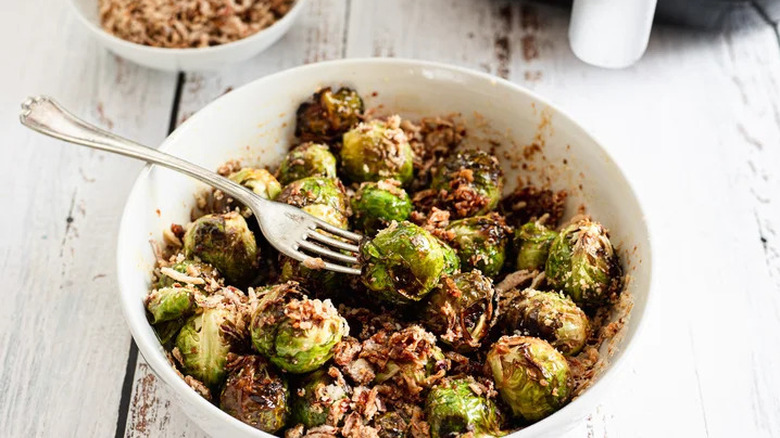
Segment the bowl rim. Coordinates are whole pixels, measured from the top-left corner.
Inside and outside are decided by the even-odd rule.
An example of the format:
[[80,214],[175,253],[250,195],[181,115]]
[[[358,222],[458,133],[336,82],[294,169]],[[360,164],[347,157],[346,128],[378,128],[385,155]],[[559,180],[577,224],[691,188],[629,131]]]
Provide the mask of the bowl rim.
[[175,55],[185,57],[197,56],[201,54],[215,53],[229,49],[250,45],[257,40],[266,36],[272,29],[284,27],[287,22],[295,19],[295,17],[308,0],[295,0],[291,8],[284,16],[267,27],[260,30],[246,37],[230,42],[213,46],[198,48],[199,47],[179,48],[157,47],[133,42],[123,39],[105,30],[101,26],[94,23],[83,14],[78,6],[75,5],[76,0],[69,0],[68,3],[80,22],[82,22],[92,33],[98,36],[109,40],[114,44],[133,50],[143,50],[149,53],[160,54]]
[[[636,202],[647,239],[640,244],[647,246],[646,257],[641,261],[648,266],[647,295],[643,311],[640,315],[634,334],[626,345],[621,346],[622,354],[609,364],[609,368],[585,391],[553,414],[531,425],[507,435],[522,437],[558,429],[565,432],[565,425],[559,423],[570,413],[576,414],[577,409],[598,405],[598,400],[624,368],[635,347],[643,337],[649,316],[654,306],[653,280],[655,276],[655,266],[653,262],[652,235],[643,206],[644,204],[622,169],[603,145],[594,135],[558,106],[528,89],[503,78],[468,68],[444,63],[406,58],[372,58],[368,57],[332,60],[302,65],[257,78],[211,101],[186,120],[164,139],[159,147],[159,151],[167,151],[185,127],[197,122],[199,113],[209,106],[217,105],[229,95],[253,86],[260,82],[272,80],[284,75],[318,69],[324,66],[338,66],[344,68],[374,64],[417,69],[427,68],[447,71],[481,80],[486,80],[517,93],[525,94],[532,99],[547,106],[555,114],[580,130],[585,137],[596,145],[624,181],[630,194]],[[125,234],[131,214],[127,201],[123,209],[117,237],[119,241],[117,248],[117,274],[123,313],[140,352],[154,373],[174,389],[176,395],[213,412],[215,416],[231,423],[235,427],[260,437],[271,437],[276,436],[256,429],[231,416],[199,395],[176,374],[167,359],[159,353],[159,342],[155,339],[154,346],[144,343],[138,328],[133,323],[130,306],[137,303],[137,296],[119,281],[126,268],[123,258],[124,247],[121,236]],[[154,165],[148,163],[140,171],[127,197],[128,202],[139,190],[143,180],[148,177]],[[635,317],[635,309],[632,309],[631,317]]]

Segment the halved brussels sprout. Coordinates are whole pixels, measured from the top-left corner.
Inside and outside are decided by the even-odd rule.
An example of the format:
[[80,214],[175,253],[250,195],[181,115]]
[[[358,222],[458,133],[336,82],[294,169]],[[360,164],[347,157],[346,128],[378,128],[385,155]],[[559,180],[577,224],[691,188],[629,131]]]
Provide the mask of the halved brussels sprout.
[[289,372],[299,374],[309,372],[321,366],[333,355],[333,348],[349,330],[346,320],[340,316],[330,300],[308,299],[298,284],[294,282],[288,282],[270,287],[262,291],[251,317],[251,337],[254,347],[274,364]]
[[356,228],[363,231],[365,235],[373,236],[380,230],[387,227],[393,221],[402,222],[408,218],[412,210],[411,199],[398,181],[394,180],[384,180],[377,182],[367,182],[362,184],[352,200],[353,221]]
[[262,357],[253,355],[245,356],[236,356],[231,354],[230,361],[227,366],[228,376],[220,396],[219,403],[220,408],[230,415],[255,428],[272,434],[284,427],[288,417],[288,401],[289,395],[287,382],[283,376],[276,372],[270,364]]
[[232,212],[227,214],[202,216],[192,223],[186,232],[183,241],[185,254],[188,258],[197,257],[215,267],[231,284],[242,284],[252,278],[257,265],[258,249],[254,235],[249,229],[245,219],[238,213]]
[[495,212],[488,215],[471,217],[451,222],[446,230],[450,232],[452,237],[448,241],[457,252],[460,259],[460,263],[463,270],[479,269],[485,276],[494,277],[499,273],[504,263],[507,243],[510,231],[502,217]]
[[450,155],[436,171],[432,180],[431,188],[441,193],[442,204],[456,217],[461,218],[485,214],[495,209],[500,199],[504,183],[503,173],[496,157],[485,152],[476,150],[470,150]]
[[554,288],[563,290],[576,303],[583,306],[597,306],[603,304],[621,291],[621,271],[618,259],[607,233],[601,224],[587,219],[583,219],[564,228],[551,244],[545,271],[547,280]]
[[387,121],[373,120],[360,124],[348,132],[344,134],[342,147],[340,153],[342,167],[348,178],[353,182],[378,181],[385,179],[396,179],[404,185],[410,182],[413,176],[413,152],[405,133],[400,127],[400,116],[391,116]]
[[472,271],[467,273],[459,273],[452,276],[444,276],[429,296],[429,300],[423,313],[424,320],[428,328],[444,342],[460,352],[470,352],[480,347],[482,339],[488,334],[496,309],[495,304],[495,291],[491,280],[483,275],[478,271]]
[[311,100],[300,105],[297,111],[296,135],[306,141],[324,142],[328,143],[340,139],[342,134],[358,124],[362,117],[363,111],[363,102],[357,92],[345,87],[333,92],[329,86],[314,94]]
[[235,315],[230,309],[223,307],[204,308],[202,313],[192,316],[180,330],[175,342],[175,345],[181,355],[181,364],[185,374],[191,375],[213,390],[221,384],[225,377],[227,357],[231,347],[232,339],[229,328],[234,321]]
[[504,336],[493,345],[487,356],[487,367],[492,376],[499,394],[515,415],[528,421],[537,421],[553,413],[562,407],[569,399],[572,387],[571,372],[566,358],[547,342],[538,338],[522,336]]
[[342,379],[334,378],[324,369],[319,369],[304,377],[293,392],[291,403],[292,424],[302,424],[308,429],[325,424],[337,426],[348,404],[351,390]]
[[432,388],[427,396],[425,408],[432,437],[460,436],[464,434],[470,433],[475,437],[501,436],[502,417],[497,405],[484,394],[476,392],[477,384],[472,376],[457,378],[445,378]]
[[550,247],[554,239],[557,237],[558,233],[550,229],[538,222],[528,222],[516,231],[515,236],[515,246],[517,250],[516,268],[519,270],[543,270],[547,259]]
[[314,176],[297,180],[285,186],[277,200],[298,207],[312,215],[335,226],[346,229],[348,225],[346,197],[343,186],[337,179]]
[[450,273],[458,268],[457,256],[449,246],[440,241],[423,228],[407,222],[392,224],[377,234],[373,239],[364,241],[360,249],[360,255],[362,270],[361,278],[364,285],[382,299],[399,304],[406,304],[422,300],[436,285],[443,273]]
[[277,174],[279,181],[285,185],[297,180],[313,176],[317,176],[327,178],[336,178],[336,159],[327,146],[319,143],[306,142],[292,149],[285,157],[280,165]]
[[502,306],[502,324],[510,331],[518,330],[525,334],[541,337],[566,356],[572,356],[578,353],[586,343],[590,333],[589,322],[585,313],[568,297],[556,292],[544,292],[531,289],[525,289]]
[[282,185],[270,172],[265,169],[243,168],[242,169],[229,175],[228,178],[234,182],[248,188],[265,199],[274,200],[280,193],[282,189]]
[[[436,344],[436,337],[417,325],[411,325],[399,331],[389,334],[381,332],[371,338],[374,345],[382,345],[378,350],[380,357],[373,357],[374,362],[378,367],[375,374],[374,383],[382,383],[390,381],[403,388],[409,393],[415,395],[428,388],[441,378],[449,367],[449,362]],[[364,345],[364,354],[366,349]]]
[[146,308],[152,317],[151,322],[155,324],[172,320],[188,316],[194,312],[197,307],[195,299],[196,290],[186,287],[166,287],[151,291],[145,300]]

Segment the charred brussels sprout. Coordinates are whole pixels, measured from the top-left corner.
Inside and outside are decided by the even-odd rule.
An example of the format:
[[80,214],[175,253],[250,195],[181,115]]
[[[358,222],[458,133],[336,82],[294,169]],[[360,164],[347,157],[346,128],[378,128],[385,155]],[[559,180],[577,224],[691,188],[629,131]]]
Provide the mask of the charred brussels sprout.
[[300,208],[312,215],[335,226],[346,229],[348,224],[347,215],[346,196],[342,185],[337,179],[313,176],[297,180],[285,186],[277,200]]
[[478,270],[466,273],[460,273],[450,277],[444,276],[430,295],[423,316],[429,329],[444,342],[450,345],[459,352],[468,352],[477,349],[488,332],[495,312],[495,291],[491,280],[483,275]]
[[286,156],[280,165],[277,176],[280,182],[285,185],[297,180],[312,176],[316,176],[328,178],[334,178],[337,176],[336,169],[336,159],[327,146],[323,144],[308,142],[300,145],[291,150]]
[[449,242],[458,253],[463,270],[477,269],[487,276],[492,277],[498,274],[504,263],[507,243],[509,236],[509,230],[503,218],[495,212],[489,215],[466,218],[452,222],[446,229],[452,234]]
[[325,88],[313,95],[310,101],[302,103],[297,110],[296,121],[296,135],[306,141],[318,141],[327,143],[339,139],[342,134],[358,124],[362,117],[363,109],[363,102],[357,92],[348,88],[341,88],[334,93],[330,88]]
[[206,215],[196,220],[187,231],[183,239],[185,255],[189,257],[195,256],[212,265],[230,282],[234,284],[242,284],[250,279],[257,265],[258,248],[253,234],[249,229],[245,219],[238,213],[232,212],[227,214],[217,215]]
[[262,292],[251,316],[251,337],[254,347],[274,364],[289,372],[299,374],[311,371],[321,366],[332,356],[334,347],[349,330],[346,321],[338,313],[329,300],[308,299],[296,282],[290,282],[269,287]]
[[413,176],[413,152],[406,134],[400,127],[400,117],[392,116],[386,121],[374,120],[360,124],[355,128],[344,134],[340,155],[343,169],[348,178],[354,182],[377,181],[385,179],[396,179],[404,185],[410,182]]
[[499,394],[515,415],[528,421],[537,421],[553,413],[562,407],[569,399],[572,383],[570,369],[565,357],[545,341],[537,338],[521,336],[504,336],[493,345],[487,356],[487,367],[492,376]]
[[502,323],[510,330],[518,330],[524,333],[544,339],[566,356],[571,356],[577,354],[585,344],[590,334],[589,323],[586,314],[568,297],[556,292],[544,292],[531,289],[526,289],[502,306]]
[[379,349],[379,365],[374,378],[374,383],[382,383],[390,381],[403,388],[409,393],[416,394],[431,386],[437,381],[442,378],[449,368],[449,362],[436,344],[436,337],[417,325],[412,325],[389,335],[381,333],[372,338],[375,344],[381,344],[383,348]]
[[280,282],[296,281],[317,297],[332,297],[343,285],[343,275],[335,272],[323,269],[313,269],[306,266],[299,261],[291,258],[287,256],[281,255],[279,259],[281,270],[279,278]]
[[448,378],[443,380],[431,389],[426,400],[425,408],[432,437],[440,437],[457,436],[471,432],[473,437],[501,436],[502,419],[500,411],[494,402],[486,397],[484,392],[476,392],[477,383],[471,376],[462,378]]
[[195,299],[195,291],[187,287],[167,287],[154,290],[147,296],[146,303],[146,308],[152,317],[150,321],[154,324],[162,322],[171,321],[183,317],[189,316],[197,307]]
[[222,307],[205,308],[202,313],[191,317],[180,331],[176,339],[175,345],[181,355],[181,364],[185,373],[194,377],[202,382],[212,390],[220,385],[225,377],[227,357],[231,347],[233,337],[229,329],[234,323],[235,314],[230,309]]
[[382,299],[399,304],[406,304],[422,300],[437,284],[441,275],[445,273],[452,273],[457,267],[458,262],[453,250],[422,228],[407,222],[393,224],[378,233],[373,239],[365,241],[360,247],[360,256],[362,268],[361,278],[364,285]]
[[265,169],[243,168],[237,172],[230,174],[228,178],[234,182],[248,188],[258,195],[266,199],[273,200],[278,196],[282,189],[280,182],[269,172]]
[[271,365],[264,359],[258,356],[237,356],[231,354],[230,361],[227,366],[228,376],[220,396],[219,405],[222,410],[245,423],[257,429],[270,433],[278,431],[285,425],[288,415],[288,401],[289,395],[287,383],[283,377],[275,371]]
[[350,389],[342,379],[334,378],[325,369],[319,369],[304,377],[293,393],[291,404],[292,424],[303,424],[307,429],[326,424],[333,426],[337,425],[349,402],[349,395]]
[[525,269],[530,270],[544,270],[546,262],[551,244],[559,233],[549,229],[539,222],[528,222],[516,231],[515,236],[515,246],[517,250],[516,268],[519,270]]
[[547,280],[554,288],[563,290],[576,303],[583,306],[597,306],[606,302],[613,296],[619,293],[621,285],[621,271],[618,260],[608,236],[607,232],[601,224],[586,218],[564,228],[551,244],[545,270]]
[[412,210],[412,204],[409,196],[397,180],[383,180],[378,182],[368,182],[361,185],[351,203],[352,207],[354,224],[358,229],[363,230],[366,235],[375,235],[377,231],[386,227],[393,221],[401,222],[408,218]]
[[436,171],[432,180],[431,188],[439,192],[442,204],[452,212],[455,216],[460,218],[484,214],[494,209],[499,202],[503,188],[504,180],[503,173],[496,158],[486,152],[474,150],[470,150],[455,154],[446,159]]
[[407,434],[406,432],[408,425],[403,416],[396,412],[387,412],[378,416],[374,421],[374,427],[377,429],[379,438],[405,438]]

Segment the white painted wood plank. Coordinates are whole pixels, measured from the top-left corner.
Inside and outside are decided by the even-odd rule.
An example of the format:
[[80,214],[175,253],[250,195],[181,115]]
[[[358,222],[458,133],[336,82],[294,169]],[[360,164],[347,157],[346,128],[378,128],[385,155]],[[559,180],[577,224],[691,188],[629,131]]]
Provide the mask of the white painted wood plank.
[[[348,1],[344,0],[309,0],[307,7],[297,25],[274,46],[254,59],[238,65],[230,66],[219,72],[188,74],[180,103],[179,122],[224,93],[259,77],[302,64],[338,58],[343,55],[343,41]],[[204,434],[184,414],[176,405],[167,389],[158,380],[141,358],[137,366],[126,430],[126,437],[168,437],[179,436],[196,437]]]
[[19,104],[28,94],[47,93],[57,97],[63,104],[97,124],[153,144],[163,138],[172,100],[173,76],[148,71],[118,61],[95,44],[71,15],[66,2],[33,1],[5,3],[0,19],[0,38],[5,65],[0,72],[0,129],[3,133],[0,164],[0,197],[7,209],[0,217],[0,271],[2,275],[0,323],[0,435],[12,437],[33,436],[110,436],[114,433],[130,338],[117,298],[114,262],[115,235],[124,198],[140,165],[108,155],[66,145],[26,130],[18,123]]

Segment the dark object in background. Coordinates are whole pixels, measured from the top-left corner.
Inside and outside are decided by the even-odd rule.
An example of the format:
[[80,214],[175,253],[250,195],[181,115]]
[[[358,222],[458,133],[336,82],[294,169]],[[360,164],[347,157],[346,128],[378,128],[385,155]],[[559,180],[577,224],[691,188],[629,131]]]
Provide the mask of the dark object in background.
[[[693,27],[714,29],[720,27],[724,22],[727,16],[741,9],[757,7],[773,21],[780,19],[780,0],[758,0],[754,1],[746,0],[658,0],[656,9],[655,22],[689,26]],[[571,8],[572,0],[536,0],[542,3],[552,3]]]

